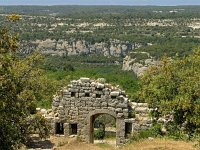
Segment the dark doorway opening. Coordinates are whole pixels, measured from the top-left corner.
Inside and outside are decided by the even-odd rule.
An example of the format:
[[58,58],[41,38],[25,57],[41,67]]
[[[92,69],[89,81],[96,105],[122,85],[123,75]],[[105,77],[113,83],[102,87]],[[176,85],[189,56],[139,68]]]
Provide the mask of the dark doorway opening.
[[71,135],[77,135],[77,124],[71,124]]
[[76,95],[76,93],[75,92],[71,92],[71,97],[75,97]]
[[85,93],[85,97],[90,97],[90,93]]
[[131,135],[132,129],[132,123],[127,123],[126,121],[125,126],[125,137],[127,138]]
[[56,134],[64,135],[64,124],[62,123],[56,123]]

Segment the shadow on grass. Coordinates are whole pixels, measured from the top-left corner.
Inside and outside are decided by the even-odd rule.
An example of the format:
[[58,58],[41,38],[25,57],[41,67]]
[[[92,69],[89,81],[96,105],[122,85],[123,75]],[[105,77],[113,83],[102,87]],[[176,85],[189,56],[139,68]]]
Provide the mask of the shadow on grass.
[[27,145],[27,148],[31,148],[35,149],[38,148],[47,149],[51,149],[55,146],[54,145],[50,140],[41,140],[41,139],[37,137],[33,137],[31,143],[30,141]]

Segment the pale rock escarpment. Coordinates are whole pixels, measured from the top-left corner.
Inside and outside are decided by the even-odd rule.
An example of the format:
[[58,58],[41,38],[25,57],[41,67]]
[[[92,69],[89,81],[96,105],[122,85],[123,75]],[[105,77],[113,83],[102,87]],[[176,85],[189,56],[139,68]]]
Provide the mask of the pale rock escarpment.
[[75,40],[69,41],[61,39],[57,40],[53,39],[48,39],[44,40],[40,40],[32,41],[26,42],[28,41],[22,41],[21,44],[21,53],[25,53],[26,54],[30,53],[35,50],[39,50],[44,54],[52,55],[67,56],[75,55],[100,54],[106,56],[112,56],[117,57],[124,56],[129,52],[134,49],[140,47],[140,44],[128,42],[127,41],[125,42],[117,40],[112,40],[105,42],[101,42],[92,44],[84,40]]
[[[137,56],[134,58],[133,58],[130,56],[129,55],[125,57],[123,61],[123,65],[122,70],[131,71],[133,71],[138,77],[143,75],[146,70],[151,66],[158,66],[162,63],[161,62],[156,60],[152,57],[148,54],[150,53],[142,52],[133,52],[131,53],[142,55],[146,55],[146,58],[142,57],[144,58],[137,58]],[[138,57],[140,57],[139,55]]]

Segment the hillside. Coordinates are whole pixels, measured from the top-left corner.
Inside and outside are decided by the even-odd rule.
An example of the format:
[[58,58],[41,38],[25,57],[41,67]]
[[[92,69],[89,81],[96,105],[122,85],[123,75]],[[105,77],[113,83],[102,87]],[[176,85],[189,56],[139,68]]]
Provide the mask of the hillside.
[[[1,87],[0,116],[0,149],[9,148],[11,150],[20,148],[23,144],[31,148],[39,148],[44,147],[60,149],[105,149],[110,150],[115,149],[114,143],[123,150],[134,149],[154,150],[158,149],[191,150],[197,149],[200,144],[198,139],[200,135],[200,98],[199,62],[200,52],[200,6],[102,6],[0,6],[0,83]],[[92,145],[82,143],[83,141],[87,143],[96,143]]]

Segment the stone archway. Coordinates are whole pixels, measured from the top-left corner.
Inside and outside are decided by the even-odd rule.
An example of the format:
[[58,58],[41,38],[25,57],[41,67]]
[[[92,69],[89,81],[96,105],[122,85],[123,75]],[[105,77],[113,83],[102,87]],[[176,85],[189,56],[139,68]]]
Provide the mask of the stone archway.
[[[98,109],[100,110],[95,110],[89,113],[87,118],[86,121],[87,124],[86,129],[87,127],[86,132],[88,133],[84,133],[87,135],[86,140],[88,143],[93,143],[94,141],[93,133],[94,131],[94,124],[95,118],[99,115],[106,114],[111,116],[117,120],[116,115],[114,112],[106,110],[104,110]],[[116,135],[116,141],[118,141],[118,137]],[[119,131],[121,131],[117,128],[116,126],[116,130]]]
[[104,82],[104,79],[94,80],[87,78],[81,78],[78,80],[73,80],[68,86],[63,88],[58,95],[54,96],[52,105],[52,109],[55,115],[52,123],[53,128],[55,129],[55,124],[62,123],[64,124],[64,135],[67,136],[76,133],[84,141],[88,143],[93,143],[93,124],[95,116],[102,114],[107,114],[113,116],[116,120],[116,145],[120,145],[125,143],[125,119],[129,119],[129,115],[131,107],[129,107],[130,104],[126,95],[125,92],[118,88]]

